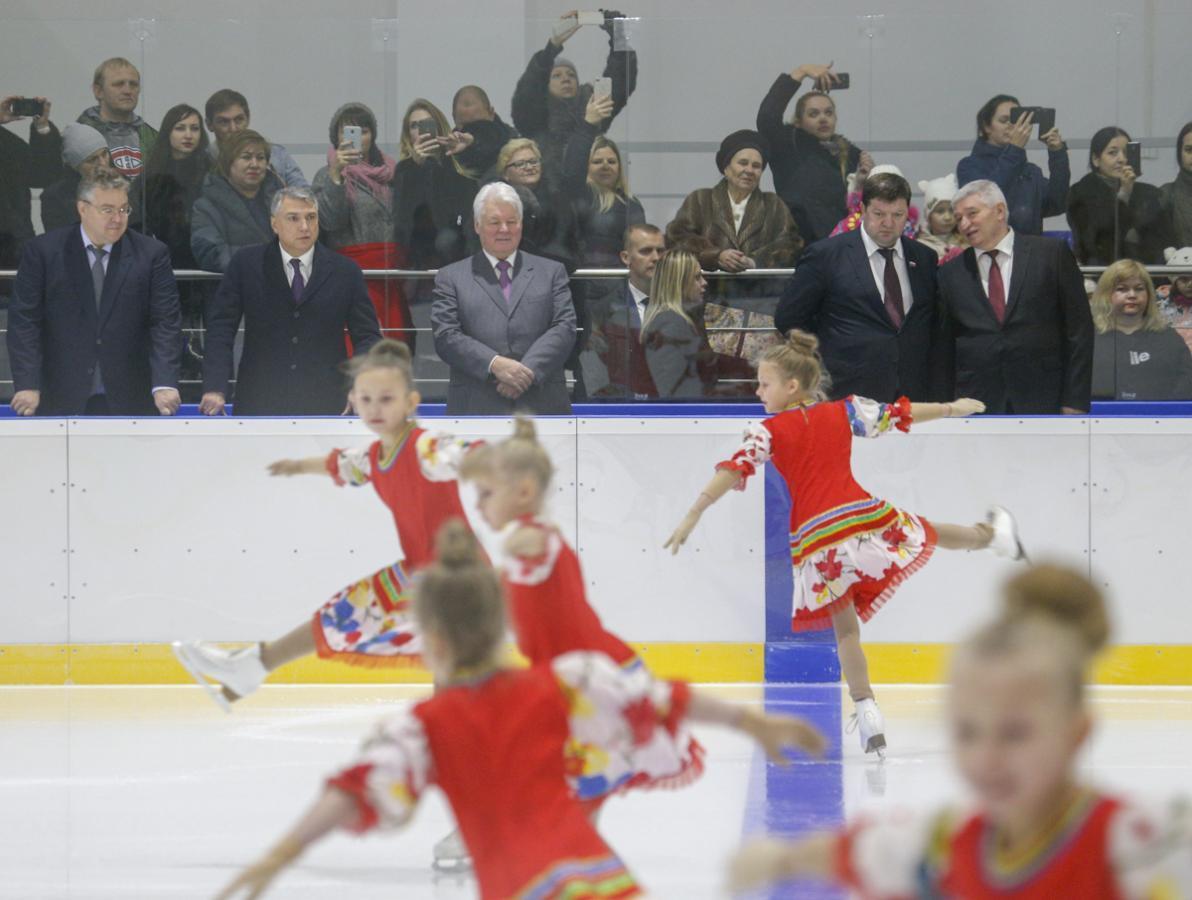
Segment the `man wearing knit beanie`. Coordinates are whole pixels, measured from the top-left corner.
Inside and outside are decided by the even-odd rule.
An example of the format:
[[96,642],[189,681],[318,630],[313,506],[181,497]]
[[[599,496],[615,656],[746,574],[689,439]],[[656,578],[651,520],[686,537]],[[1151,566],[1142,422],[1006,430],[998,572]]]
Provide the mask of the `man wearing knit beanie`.
[[98,131],[89,125],[75,122],[65,127],[62,132],[62,158],[64,166],[62,178],[42,191],[40,200],[42,225],[46,231],[79,221],[76,203],[76,192],[81,179],[93,177],[103,170],[115,172],[106,138]]

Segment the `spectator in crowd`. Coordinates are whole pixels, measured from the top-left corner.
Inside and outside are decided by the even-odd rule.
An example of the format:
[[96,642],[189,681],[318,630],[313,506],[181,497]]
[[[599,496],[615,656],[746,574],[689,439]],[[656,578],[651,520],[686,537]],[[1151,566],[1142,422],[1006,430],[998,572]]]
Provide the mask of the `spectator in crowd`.
[[[232,89],[221,89],[211,95],[205,103],[205,115],[207,127],[215,137],[215,141],[208,149],[213,164],[217,164],[223,144],[232,136],[251,127],[251,115],[248,102],[244,95]],[[301,169],[283,145],[270,144],[270,166],[285,186],[308,187],[309,183]]]
[[643,207],[630,191],[627,173],[617,144],[601,133],[601,125],[612,109],[611,99],[594,95],[589,101],[584,120],[568,142],[563,161],[564,190],[572,200],[576,212],[580,267],[609,268],[619,266],[626,228],[646,221]]
[[[0,269],[15,269],[24,243],[35,236],[31,208],[31,188],[45,188],[62,175],[61,157],[62,139],[57,128],[50,120],[51,102],[44,97],[36,97],[36,101],[42,103],[42,112],[31,119],[28,144],[6,128],[0,127]],[[10,95],[0,99],[0,126],[22,120],[13,110],[13,102],[25,100],[24,96]],[[7,293],[7,285],[0,281],[0,294]]]
[[[315,174],[312,190],[318,202],[319,227],[325,243],[364,269],[405,268],[406,259],[395,239],[395,209],[397,202],[395,175],[396,161],[382,152],[376,142],[378,132],[375,114],[366,104],[354,102],[342,106],[332,115],[329,132],[330,145],[326,165]],[[368,291],[382,329],[389,336],[414,346],[413,324],[400,282],[384,278],[366,279]],[[359,129],[359,146],[345,137],[344,129],[349,126]]]
[[980,180],[962,186],[952,201],[961,232],[972,246],[939,270],[941,329],[945,362],[939,395],[972,397],[983,402],[991,414],[1078,414],[1088,412],[1094,329],[1080,271],[1064,240],[1018,233],[1010,226],[1006,198],[995,182]]
[[[98,104],[80,113],[77,122],[92,126],[104,136],[110,151],[113,168],[132,182],[138,178],[143,169],[144,161],[152,151],[158,133],[135,112],[139,99],[141,83],[139,70],[127,59],[117,57],[103,61],[94,72],[92,90]],[[134,224],[142,220],[139,211],[134,214]],[[130,199],[135,209],[137,199],[134,194]]]
[[1177,247],[1192,247],[1192,122],[1188,122],[1180,130],[1176,145],[1176,156],[1179,169],[1176,179],[1161,188],[1164,209],[1168,216],[1173,243]]
[[451,368],[446,411],[452,415],[487,414],[507,415],[515,410],[541,414],[569,414],[571,410],[563,368],[575,341],[576,325],[566,270],[556,262],[519,250],[523,213],[520,195],[510,185],[496,182],[481,188],[474,201],[474,223],[483,249],[472,256],[438,270],[431,316],[436,351]]
[[[42,225],[48,231],[79,222],[77,193],[80,182],[103,171],[115,173],[106,139],[94,128],[76,122],[66,126],[62,133],[60,178],[43,191],[40,198]],[[134,216],[139,212],[134,208]]]
[[1096,330],[1093,358],[1092,397],[1102,399],[1159,401],[1166,400],[1192,400],[1192,351],[1176,331],[1170,327],[1158,306],[1154,284],[1144,265],[1132,258],[1112,263],[1101,276],[1091,302],[1093,320]]
[[501,147],[518,135],[516,131],[501,119],[494,109],[486,92],[478,85],[466,85],[458,89],[453,99],[452,111],[455,129],[473,136],[473,143],[458,154],[460,164],[477,179],[482,179],[489,175],[494,166]]
[[724,176],[715,187],[696,190],[687,196],[676,216],[667,226],[667,245],[696,255],[703,269],[741,272],[748,269],[791,266],[802,247],[800,234],[785,203],[775,194],[763,191],[758,187],[769,156],[769,144],[757,131],[741,130],[729,135],[723,140],[716,155],[716,167]]
[[514,188],[522,200],[524,215],[522,244],[528,252],[562,263],[570,274],[578,267],[579,243],[575,210],[559,182],[546,171],[547,165],[536,142],[527,138],[515,138],[503,147],[498,157],[497,167],[499,178]]
[[225,272],[232,257],[241,248],[271,240],[270,212],[272,197],[284,185],[269,164],[271,147],[264,137],[252,130],[242,130],[228,137],[221,145],[217,171],[208,174],[192,210],[191,227],[191,244],[196,261],[203,270]]
[[234,255],[209,309],[201,412],[207,415],[223,414],[233,372],[233,346],[240,323],[244,319],[244,346],[236,381],[235,408],[236,415],[335,415],[345,412],[347,387],[340,368],[347,358],[344,335],[346,329],[355,352],[364,352],[381,338],[379,326],[358,265],[319,243],[319,205],[310,188],[282,187],[272,196],[270,226],[275,237],[269,242],[243,248]]
[[[870,157],[837,132],[837,107],[827,92],[840,81],[830,65],[806,64],[779,76],[759,106],[756,125],[771,149],[775,190],[790,209],[802,238],[809,243],[825,238],[846,214],[847,179],[851,173],[867,174],[874,164]],[[782,122],[785,110],[805,78],[811,78],[818,88],[804,93],[798,100],[791,123]]]
[[830,376],[830,399],[838,399],[854,394],[889,403],[904,395],[928,400],[933,394],[933,368],[941,363],[934,339],[937,321],[937,256],[929,247],[906,236],[905,229],[911,195],[910,183],[895,173],[872,174],[862,185],[863,214],[860,229],[811,244],[801,259],[777,309],[774,324],[783,335],[795,328],[818,336],[825,368]]
[[931,180],[921,180],[918,184],[924,195],[924,209],[915,238],[937,253],[941,265],[958,255],[967,247],[967,243],[958,230],[956,218],[952,206],[952,199],[959,187],[954,172]]
[[80,183],[78,194],[79,225],[68,225],[32,239],[24,247],[9,315],[8,348],[12,365],[15,393],[10,405],[18,415],[110,415],[175,414],[180,404],[178,387],[181,340],[178,296],[167,247],[156,240],[127,229],[129,196],[127,180],[104,169]]
[[670,250],[656,265],[642,319],[640,337],[650,376],[659,397],[689,399],[702,397],[711,392],[716,380],[715,355],[709,345],[702,323],[703,296],[706,284],[698,257],[684,250]]
[[623,246],[619,261],[629,270],[625,281],[601,282],[603,289],[589,305],[591,316],[591,330],[588,346],[600,364],[606,384],[597,384],[591,379],[588,387],[594,396],[623,397],[630,394],[636,400],[654,399],[659,395],[650,373],[641,339],[641,330],[655,270],[666,250],[664,232],[655,225],[642,222],[628,226],[623,236]]
[[[208,140],[200,112],[188,104],[179,104],[167,111],[162,121],[158,139],[145,162],[144,173],[146,232],[167,245],[174,270],[200,268],[191,247],[191,211],[212,165],[207,151]],[[187,402],[194,402],[192,382],[197,381],[201,373],[203,308],[208,286],[202,282],[183,280],[178,285],[183,322],[184,346],[182,358],[183,388]]]
[[1045,177],[1041,169],[1027,160],[1026,148],[1034,122],[1032,113],[1024,112],[1013,122],[1010,117],[1010,110],[1020,105],[1018,99],[1010,95],[998,94],[982,105],[976,116],[977,136],[971,155],[960,160],[956,171],[961,187],[975,180],[990,180],[997,184],[1008,202],[1008,226],[1020,234],[1041,234],[1043,218],[1066,212],[1070,177],[1070,168],[1066,146],[1058,129],[1054,127],[1038,138],[1047,146],[1049,176]]
[[1074,251],[1080,265],[1107,265],[1125,256],[1149,264],[1161,264],[1168,236],[1160,188],[1137,180],[1137,174],[1126,160],[1126,145],[1130,138],[1128,133],[1114,125],[1097,130],[1090,143],[1089,172],[1069,191],[1067,217],[1074,238]]
[[[831,232],[831,236],[857,230],[861,225],[864,210],[863,203],[863,186],[869,177],[880,174],[892,174],[905,179],[902,171],[894,164],[878,164],[869,169],[859,169],[855,176],[847,197],[847,207],[848,213]],[[909,205],[903,232],[908,239],[914,239],[918,231],[920,220],[920,210],[913,205]]]
[[404,249],[410,266],[417,269],[437,268],[469,256],[471,205],[479,186],[460,159],[461,153],[471,145],[473,138],[465,132],[452,131],[443,113],[427,100],[419,98],[412,102],[404,114],[394,186],[396,208],[395,221],[397,241]]
[[[533,139],[541,149],[545,172],[553,181],[562,173],[562,157],[568,141],[584,119],[588,101],[594,92],[593,84],[580,84],[574,64],[559,55],[564,45],[580,28],[576,12],[572,12],[562,17],[546,47],[534,54],[517,84],[512,101],[513,125],[522,136]],[[616,45],[614,20],[623,17],[618,11],[604,10],[605,21],[602,27],[609,35],[609,51],[603,75],[609,80],[612,109],[600,128],[604,132],[626,104],[636,85],[637,71],[636,52],[622,42],[620,50]]]

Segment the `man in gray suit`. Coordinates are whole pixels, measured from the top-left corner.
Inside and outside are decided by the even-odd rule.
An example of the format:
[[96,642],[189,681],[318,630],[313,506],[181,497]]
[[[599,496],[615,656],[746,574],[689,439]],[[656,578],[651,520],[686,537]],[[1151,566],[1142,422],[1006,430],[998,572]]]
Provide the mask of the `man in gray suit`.
[[482,187],[473,203],[474,221],[483,251],[438,270],[431,315],[436,352],[451,367],[446,413],[458,415],[507,415],[516,411],[541,414],[571,414],[563,367],[576,339],[576,318],[566,272],[562,264],[518,250],[522,232],[523,205],[517,193],[508,184],[497,182]]

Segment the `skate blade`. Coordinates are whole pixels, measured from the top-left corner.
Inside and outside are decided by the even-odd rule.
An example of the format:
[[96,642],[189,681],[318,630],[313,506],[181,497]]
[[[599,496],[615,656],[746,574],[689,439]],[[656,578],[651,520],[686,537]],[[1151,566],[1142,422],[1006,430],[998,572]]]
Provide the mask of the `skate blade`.
[[443,875],[456,876],[464,876],[472,874],[472,865],[470,857],[461,859],[435,859],[432,864],[432,867],[435,872]]
[[885,757],[886,741],[883,733],[871,737],[866,745],[865,752],[870,753],[876,752],[883,761]]
[[185,646],[180,642],[173,642],[171,646],[177,660],[190,675],[198,685],[202,687],[217,705],[227,714],[231,714],[232,710],[229,700],[224,696],[221,685],[209,682],[189,657]]

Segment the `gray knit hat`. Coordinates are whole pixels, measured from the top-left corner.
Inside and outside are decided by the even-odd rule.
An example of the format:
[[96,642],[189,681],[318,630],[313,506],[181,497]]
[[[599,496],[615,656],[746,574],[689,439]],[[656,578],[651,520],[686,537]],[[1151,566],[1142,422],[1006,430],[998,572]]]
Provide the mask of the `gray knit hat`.
[[75,122],[66,126],[61,133],[62,141],[62,159],[64,164],[70,168],[75,169],[84,161],[97,152],[108,147],[106,140],[98,130],[86,124]]
[[552,69],[562,67],[570,69],[573,76],[578,82],[578,74],[575,64],[568,59],[561,56],[555,58],[551,67]]

